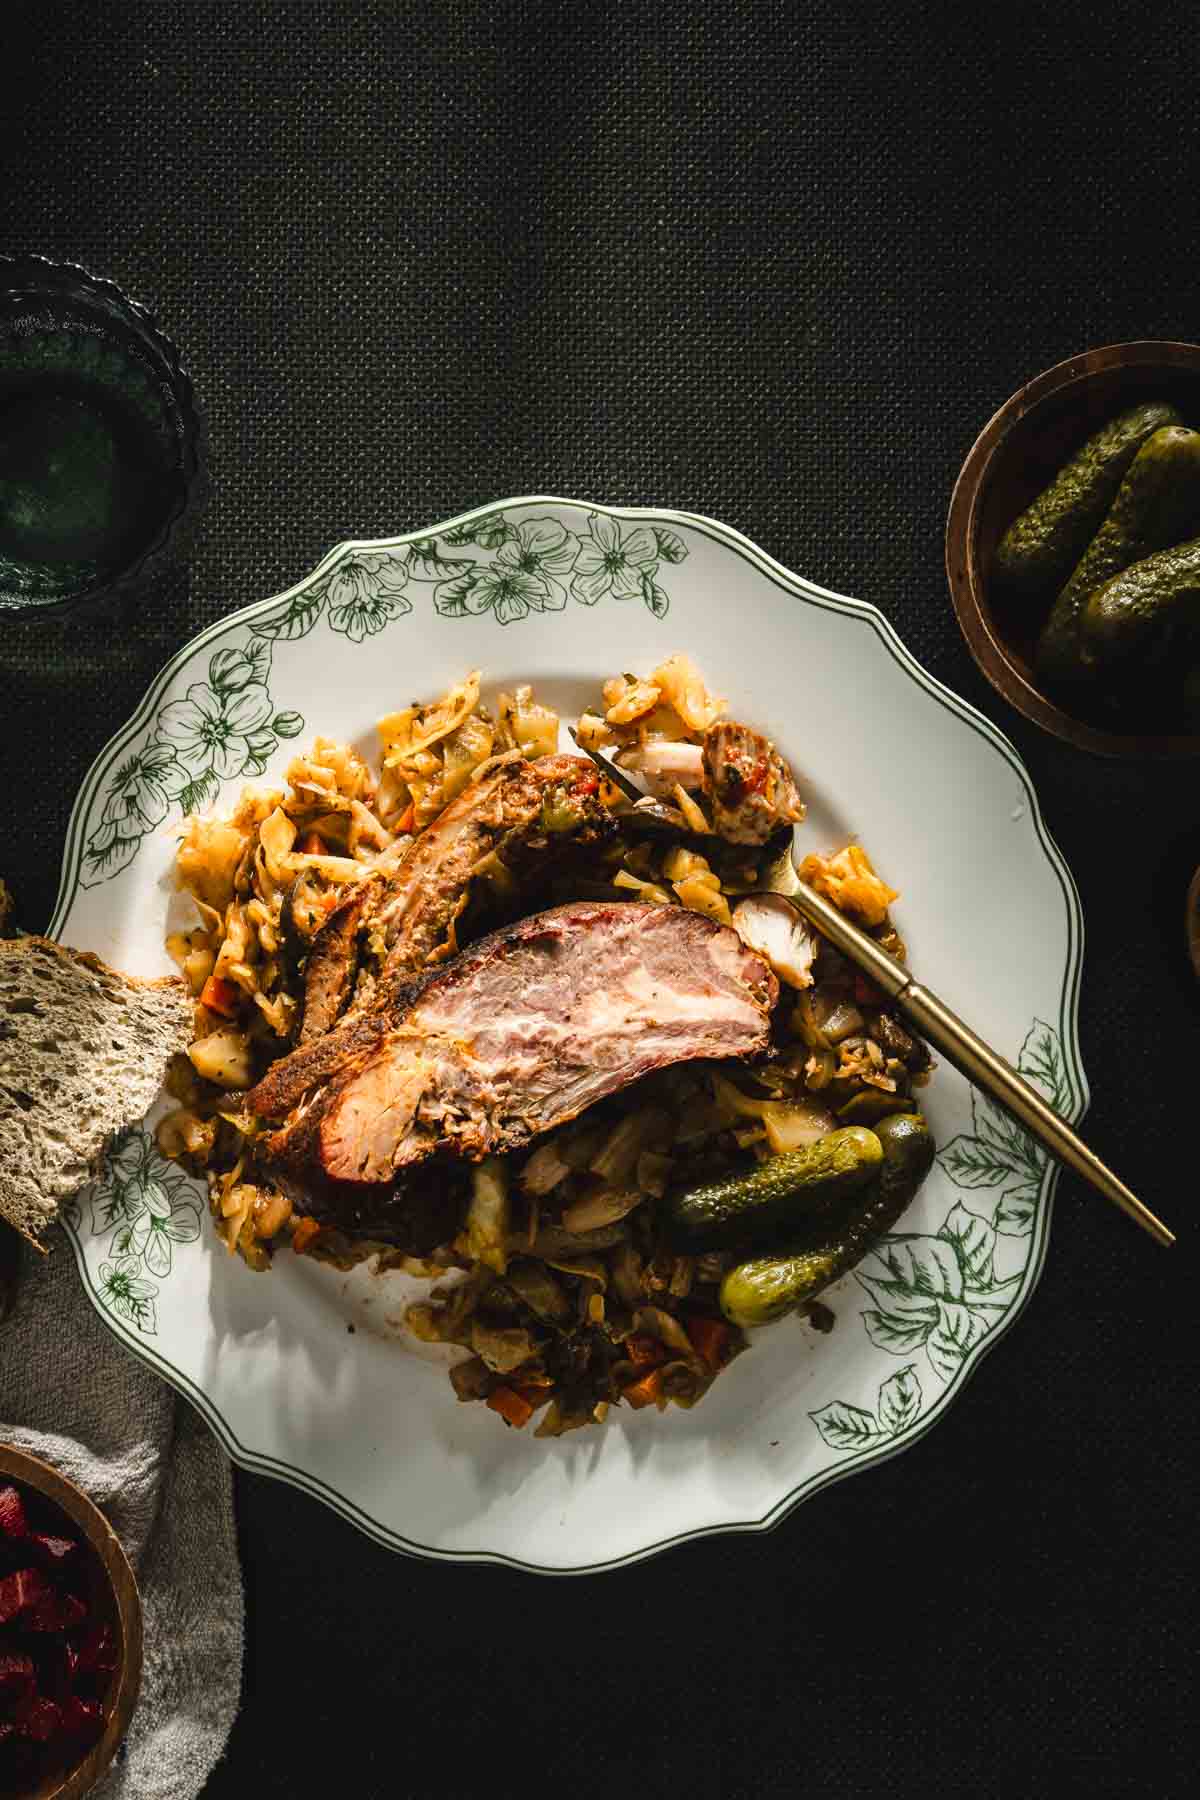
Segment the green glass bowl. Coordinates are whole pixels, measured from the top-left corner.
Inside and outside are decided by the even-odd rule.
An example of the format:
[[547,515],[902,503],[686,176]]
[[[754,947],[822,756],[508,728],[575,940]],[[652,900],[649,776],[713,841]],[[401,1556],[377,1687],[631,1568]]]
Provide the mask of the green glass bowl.
[[25,617],[66,612],[119,591],[140,588],[153,572],[176,558],[208,490],[202,423],[177,352],[142,305],[129,299],[114,284],[79,268],[28,255],[0,258],[0,615]]

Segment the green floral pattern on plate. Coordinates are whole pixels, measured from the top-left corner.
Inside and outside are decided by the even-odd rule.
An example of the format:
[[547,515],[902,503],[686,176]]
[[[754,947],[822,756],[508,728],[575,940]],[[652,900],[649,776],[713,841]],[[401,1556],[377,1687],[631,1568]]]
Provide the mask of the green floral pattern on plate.
[[136,1124],[119,1136],[108,1155],[103,1175],[91,1193],[92,1235],[109,1237],[106,1260],[99,1267],[99,1293],[104,1306],[145,1334],[157,1334],[159,1285],[173,1273],[176,1246],[196,1242],[201,1232],[201,1206],[192,1182],[160,1154],[152,1137]]
[[618,601],[641,600],[656,619],[666,617],[670,598],[658,579],[662,562],[681,563],[688,553],[683,537],[671,530],[594,512],[588,514],[585,530],[575,534],[554,517],[533,518],[514,523],[500,513],[449,531],[444,541],[452,547],[475,545],[494,553],[490,564],[473,564],[435,590],[435,607],[445,617],[463,617],[490,611],[499,623],[508,624],[527,617],[532,612],[562,611],[569,596],[588,607],[607,597]]
[[207,683],[192,683],[185,696],[162,706],[141,745],[117,767],[105,792],[99,819],[84,843],[82,885],[89,888],[111,878],[131,862],[146,834],[161,825],[176,805],[183,816],[213,802],[224,780],[262,774],[280,739],[296,737],[305,725],[299,712],[275,711],[269,688],[272,644],[254,634],[242,648],[222,648],[209,659]]
[[405,593],[410,573],[406,558],[387,552],[352,549],[343,553],[327,573],[318,577],[277,613],[257,622],[256,631],[266,639],[283,638],[290,641],[308,635],[326,607],[329,627],[358,644],[382,631],[393,620],[412,612],[412,601]]
[[884,1380],[879,1387],[876,1407],[872,1410],[837,1400],[810,1415],[825,1443],[835,1450],[859,1450],[876,1447],[907,1430],[920,1414],[923,1396],[915,1365],[910,1364]]
[[[983,1093],[973,1088],[971,1093],[974,1133],[957,1135],[940,1153],[939,1162],[956,1186],[971,1191],[998,1190],[991,1221],[998,1233],[1011,1236],[1027,1236],[1033,1224],[1048,1154],[1027,1132]],[[1037,1020],[1024,1041],[1016,1066],[1044,1095],[1057,1112],[1066,1113],[1072,1098],[1058,1034],[1045,1023]]]
[[497,544],[497,532],[487,532],[489,544],[496,544],[496,553],[490,565],[470,565],[454,579],[438,582],[433,601],[441,616],[454,617],[491,611],[497,622],[504,625],[527,617],[532,612],[560,611],[566,606],[567,590],[564,584],[576,561],[577,545],[560,521],[543,517],[505,526]]
[[[886,1236],[855,1268],[853,1276],[874,1303],[860,1314],[869,1339],[878,1349],[902,1357],[923,1350],[932,1374],[948,1385],[960,1371],[969,1353],[994,1329],[1018,1298],[1025,1278],[1029,1239],[1047,1167],[1047,1154],[1029,1134],[976,1088],[971,1090],[974,1133],[957,1135],[939,1152],[938,1163],[954,1184],[973,1195],[972,1205],[957,1200],[934,1234],[899,1233]],[[832,1449],[854,1451],[876,1446],[908,1429],[920,1412],[924,1397],[912,1362],[904,1369],[906,1402],[896,1405],[893,1375],[881,1386],[875,1412],[838,1399],[809,1414],[823,1439]],[[1070,1112],[1071,1091],[1058,1034],[1042,1021],[1034,1021],[1015,1065],[1060,1112]],[[1005,1240],[1016,1240],[1006,1258],[1003,1254]]]

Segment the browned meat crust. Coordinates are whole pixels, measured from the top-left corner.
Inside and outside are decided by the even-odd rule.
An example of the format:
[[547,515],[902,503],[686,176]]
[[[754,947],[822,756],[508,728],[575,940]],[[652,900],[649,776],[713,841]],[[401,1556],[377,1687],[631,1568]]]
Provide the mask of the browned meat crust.
[[377,897],[378,883],[369,879],[360,883],[338,906],[314,938],[306,966],[303,1018],[297,1039],[299,1045],[310,1043],[330,1030],[350,1001],[359,967],[359,931],[372,901]]

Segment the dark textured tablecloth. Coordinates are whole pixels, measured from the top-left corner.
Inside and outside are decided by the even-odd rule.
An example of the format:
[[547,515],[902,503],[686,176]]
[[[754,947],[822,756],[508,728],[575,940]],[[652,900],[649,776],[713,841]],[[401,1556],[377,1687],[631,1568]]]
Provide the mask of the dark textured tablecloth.
[[[346,1793],[403,1793],[1176,1795],[1195,1766],[1195,1479],[1186,1475],[1197,1388],[1193,1143],[1198,999],[1181,951],[1183,888],[1200,851],[1196,773],[1092,761],[1026,727],[983,683],[958,636],[942,572],[942,530],[951,482],[980,425],[1023,379],[1081,348],[1132,337],[1200,337],[1195,8],[741,3],[400,4],[9,1],[4,11],[0,245],[78,259],[149,300],[186,352],[208,418],[217,488],[186,579],[167,585],[131,634],[105,622],[0,633],[3,865],[32,927],[49,917],[68,807],[85,769],[165,659],[199,625],[297,579],[339,537],[410,530],[487,499],[530,490],[699,509],[741,528],[792,569],[878,603],[927,666],[998,721],[1019,746],[1081,889],[1089,936],[1081,1010],[1092,1141],[1179,1229],[1179,1248],[1165,1254],[1071,1180],[1062,1182],[1046,1273],[1026,1315],[934,1432],[909,1454],[812,1499],[769,1538],[705,1542],[619,1574],[564,1582],[398,1559],[289,1488],[240,1476],[238,1498],[250,1613],[245,1702],[212,1795],[315,1794],[323,1757]],[[1021,919],[988,960],[1023,955]]]

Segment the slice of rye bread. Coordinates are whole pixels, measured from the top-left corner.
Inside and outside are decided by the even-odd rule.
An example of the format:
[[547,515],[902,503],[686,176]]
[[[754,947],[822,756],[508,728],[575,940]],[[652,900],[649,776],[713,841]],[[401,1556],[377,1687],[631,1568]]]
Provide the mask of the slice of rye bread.
[[119,974],[92,954],[74,951],[39,937],[0,941],[0,1214],[33,1242],[56,1217],[61,1204],[97,1173],[106,1146],[120,1129],[143,1116],[158,1093],[170,1056],[188,1047],[194,1006],[186,986],[177,976],[148,981]]

